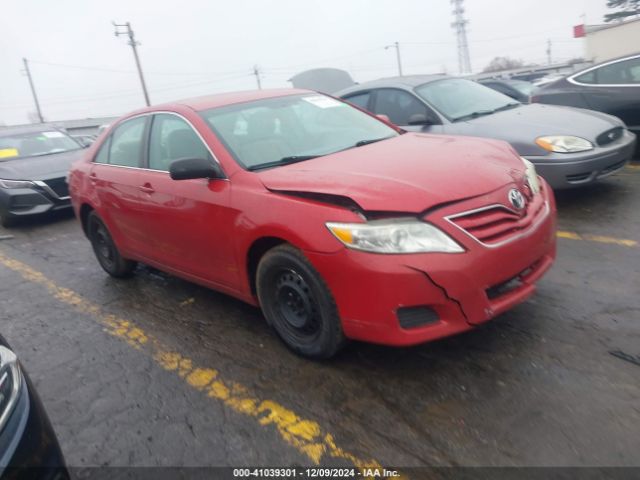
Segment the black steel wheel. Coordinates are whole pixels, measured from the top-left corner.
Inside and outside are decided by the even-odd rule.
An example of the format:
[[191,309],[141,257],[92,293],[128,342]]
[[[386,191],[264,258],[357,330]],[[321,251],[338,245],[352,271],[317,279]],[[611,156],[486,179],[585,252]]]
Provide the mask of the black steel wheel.
[[136,266],[136,262],[129,260],[123,258],[113,240],[106,226],[95,212],[91,212],[87,220],[87,232],[97,259],[103,269],[110,275],[117,278],[127,277],[131,275]]
[[257,269],[256,282],[258,296],[264,315],[287,346],[298,354],[313,358],[328,358],[336,354],[346,342],[334,300],[327,286],[318,273],[300,251],[289,245],[280,245],[267,252],[262,258]]

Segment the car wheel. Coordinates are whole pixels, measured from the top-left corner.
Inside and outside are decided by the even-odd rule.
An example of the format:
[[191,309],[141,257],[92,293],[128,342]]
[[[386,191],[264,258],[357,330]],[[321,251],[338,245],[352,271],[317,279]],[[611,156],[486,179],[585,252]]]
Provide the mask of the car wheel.
[[16,223],[16,219],[4,211],[0,209],[0,225],[5,228],[9,228],[13,227]]
[[287,346],[296,353],[311,358],[328,358],[336,354],[346,342],[335,302],[327,286],[317,271],[300,251],[289,245],[280,245],[268,251],[260,260],[257,270],[257,293],[264,315]]
[[110,275],[117,278],[123,278],[131,275],[136,266],[136,262],[123,258],[116,246],[107,228],[99,217],[95,212],[91,212],[87,220],[87,227],[88,235],[97,259],[103,269]]

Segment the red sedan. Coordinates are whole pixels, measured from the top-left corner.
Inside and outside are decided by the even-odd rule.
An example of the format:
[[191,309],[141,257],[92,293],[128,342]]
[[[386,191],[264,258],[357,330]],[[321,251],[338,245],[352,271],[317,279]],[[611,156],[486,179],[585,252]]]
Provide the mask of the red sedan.
[[302,89],[227,94],[151,107],[119,119],[88,151],[85,158],[73,166],[69,179],[72,204],[102,268],[115,277],[130,275],[138,261],[260,306],[269,323],[290,349],[307,357],[326,358],[333,355],[350,339],[393,345],[412,345],[469,330],[527,299],[555,257],[556,207],[551,189],[508,144],[492,140],[407,133],[342,101]]

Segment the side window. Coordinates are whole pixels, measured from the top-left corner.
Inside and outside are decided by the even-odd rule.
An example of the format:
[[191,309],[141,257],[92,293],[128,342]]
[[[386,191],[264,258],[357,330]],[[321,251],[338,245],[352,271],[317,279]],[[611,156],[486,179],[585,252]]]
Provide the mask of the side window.
[[404,91],[392,89],[381,89],[377,91],[374,112],[376,114],[384,114],[388,116],[392,123],[396,125],[409,125],[411,118],[415,115],[421,115],[429,117],[427,110],[424,104],[417,99],[412,95]]
[[109,136],[103,143],[94,159],[94,162],[106,164],[109,163],[109,149],[111,141],[111,136]]
[[171,163],[177,159],[186,158],[192,158],[209,159],[211,156],[208,150],[191,126],[181,118],[174,115],[166,114],[158,114],[154,116],[151,131],[149,150],[149,168],[155,170],[168,171]]
[[365,92],[367,93],[363,93],[344,98],[347,101],[363,109],[368,109],[368,105],[370,97],[370,92]]
[[586,84],[592,84],[596,83],[595,76],[596,76],[596,72],[597,71],[593,70],[576,77],[575,76],[575,81]]
[[640,58],[635,58],[615,63],[601,67],[595,70],[596,74],[596,84],[640,84]]
[[144,139],[144,132],[147,117],[143,116],[126,121],[117,127],[111,138],[109,154],[109,164],[123,166],[136,167],[140,166],[140,161]]

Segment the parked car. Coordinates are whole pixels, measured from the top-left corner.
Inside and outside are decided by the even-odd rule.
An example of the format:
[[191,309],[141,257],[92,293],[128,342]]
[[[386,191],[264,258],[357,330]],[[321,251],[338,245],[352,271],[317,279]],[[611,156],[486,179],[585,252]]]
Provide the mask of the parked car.
[[479,81],[480,84],[504,94],[522,103],[529,103],[530,96],[535,89],[535,86],[530,82],[519,80],[496,78],[492,78],[490,79],[484,79]]
[[623,168],[632,155],[636,136],[628,131],[622,121],[610,115],[579,109],[542,105],[524,105],[498,92],[470,80],[439,75],[426,76],[420,75],[385,79],[364,83],[341,91],[335,94],[354,104],[377,114],[387,115],[393,123],[407,130],[429,133],[488,137],[508,141],[519,154],[534,163],[539,173],[556,189],[575,187],[592,183]]
[[572,106],[600,111],[618,117],[626,123],[627,127],[636,134],[640,134],[640,53],[598,64],[544,86],[537,90],[532,98],[532,102],[547,104]]
[[263,314],[287,346],[299,354],[319,358],[332,357],[348,339],[395,345],[411,345],[469,330],[525,300],[555,258],[555,205],[551,188],[536,175],[533,165],[519,157],[505,142],[407,133],[341,101],[315,92],[288,89],[227,94],[151,107],[128,115],[114,124],[70,171],[70,191],[74,208],[102,268],[115,278],[130,275],[139,261],[186,279],[229,294],[262,308]]
[[18,218],[64,209],[70,208],[66,176],[71,164],[81,156],[80,151],[86,148],[60,129],[44,126],[13,128],[0,130],[0,224],[5,227],[12,226]]
[[28,376],[21,367],[15,355],[4,338],[0,335],[0,478],[8,480],[64,480],[69,478],[64,459],[49,420],[35,389]]

